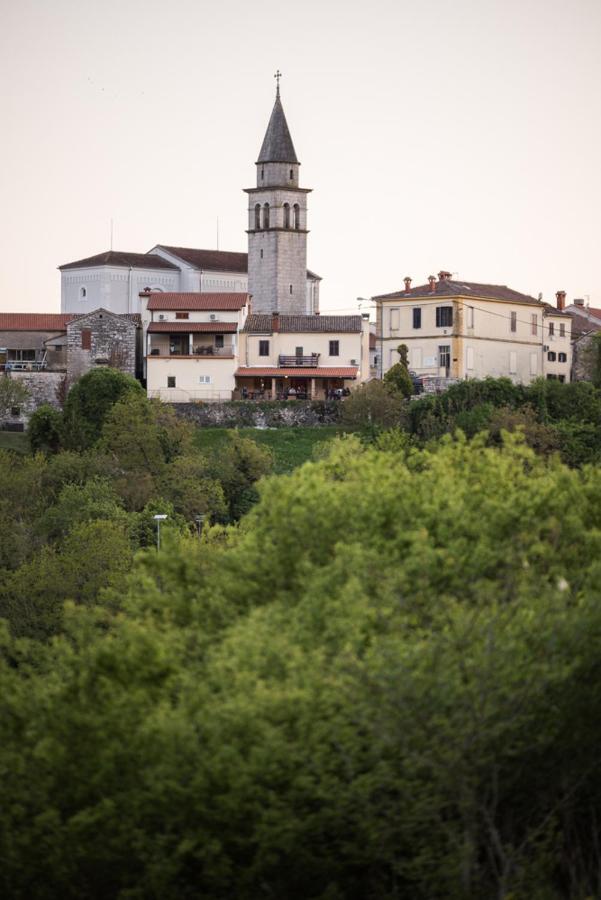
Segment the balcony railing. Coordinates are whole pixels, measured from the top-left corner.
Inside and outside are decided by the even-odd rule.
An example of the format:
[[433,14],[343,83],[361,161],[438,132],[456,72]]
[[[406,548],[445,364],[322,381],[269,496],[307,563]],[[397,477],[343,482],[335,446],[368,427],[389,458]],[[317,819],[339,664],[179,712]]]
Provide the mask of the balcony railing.
[[167,346],[163,345],[159,347],[150,346],[149,356],[180,356],[184,357],[199,356],[223,356],[230,357],[234,355],[234,348],[232,345],[219,348],[212,346],[205,346],[201,345],[194,348],[190,351],[189,347],[183,348],[172,349]]
[[278,358],[278,367],[291,367],[296,368],[309,367],[314,367],[318,366],[320,354],[314,354],[307,356],[294,356],[280,355]]

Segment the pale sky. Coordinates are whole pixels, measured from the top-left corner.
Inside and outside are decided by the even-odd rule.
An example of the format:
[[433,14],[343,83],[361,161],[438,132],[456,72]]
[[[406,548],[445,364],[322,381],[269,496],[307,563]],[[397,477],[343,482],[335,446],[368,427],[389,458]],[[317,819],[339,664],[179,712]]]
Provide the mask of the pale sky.
[[322,276],[321,310],[353,311],[357,298],[400,289],[407,274],[418,284],[445,268],[464,280],[497,283],[552,300],[558,288],[601,308],[600,222],[601,188],[601,1],[591,0],[306,0],[302,3],[236,0],[0,0],[0,212],[0,310],[5,311],[60,311],[60,279],[56,266],[107,250],[114,219],[114,250],[145,252],[157,243],[214,249],[218,216],[220,249],[246,251],[246,198],[241,189],[255,184],[255,163],[274,101],[274,70],[282,69],[281,98],[301,165],[301,184],[310,188],[308,266]]

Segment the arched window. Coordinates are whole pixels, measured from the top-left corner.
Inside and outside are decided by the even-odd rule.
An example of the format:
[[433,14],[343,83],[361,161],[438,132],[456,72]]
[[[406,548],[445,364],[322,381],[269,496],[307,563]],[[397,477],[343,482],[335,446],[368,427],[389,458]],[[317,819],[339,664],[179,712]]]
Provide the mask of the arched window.
[[80,294],[80,299],[86,299],[87,295],[87,291],[86,287],[81,286],[79,294]]
[[290,169],[289,172],[289,180],[292,181],[294,180],[294,174],[293,169]]
[[260,230],[261,226],[261,205],[256,203],[255,208],[255,230]]
[[263,209],[263,229],[270,229],[270,208],[268,203],[265,203]]
[[299,204],[294,204],[294,228],[299,230],[300,226],[300,209]]
[[288,203],[284,203],[284,228],[289,229],[290,227],[290,207]]

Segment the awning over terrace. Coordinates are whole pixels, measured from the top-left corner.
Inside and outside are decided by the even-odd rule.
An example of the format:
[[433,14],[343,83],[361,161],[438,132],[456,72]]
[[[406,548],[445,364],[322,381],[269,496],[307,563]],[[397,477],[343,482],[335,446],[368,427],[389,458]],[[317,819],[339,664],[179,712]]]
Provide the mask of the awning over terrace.
[[289,378],[293,377],[310,378],[341,379],[356,379],[359,367],[303,367],[299,368],[287,367],[239,367],[235,373],[235,377],[256,377]]
[[154,333],[173,334],[178,332],[189,333],[235,333],[237,330],[237,323],[233,322],[200,322],[186,321],[184,322],[151,322],[148,327],[148,333]]

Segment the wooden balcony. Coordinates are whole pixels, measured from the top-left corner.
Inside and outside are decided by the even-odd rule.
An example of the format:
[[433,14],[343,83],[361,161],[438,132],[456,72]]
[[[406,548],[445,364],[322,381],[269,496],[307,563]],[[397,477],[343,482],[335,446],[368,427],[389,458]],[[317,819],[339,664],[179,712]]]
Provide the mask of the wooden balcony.
[[316,367],[318,364],[320,354],[313,354],[309,356],[290,356],[280,355],[278,358],[278,366],[281,367],[300,368],[304,367],[311,368]]

